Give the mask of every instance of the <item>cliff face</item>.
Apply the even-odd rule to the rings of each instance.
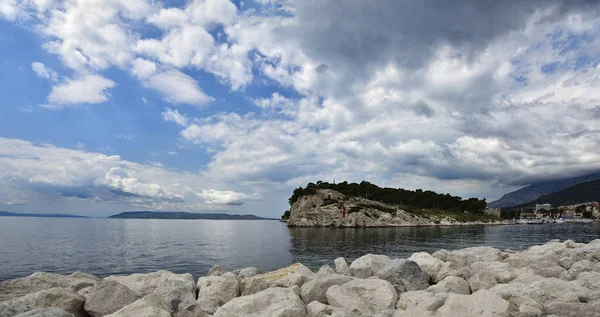
[[[439,224],[452,224],[454,219],[444,219],[434,223],[432,220],[408,213],[393,206],[359,197],[353,197],[348,199],[344,199],[344,195],[334,190],[327,189],[323,190],[317,190],[316,195],[302,196],[292,206],[288,226],[295,227],[322,227],[326,226],[347,227],[376,227],[399,226],[421,226]],[[342,206],[346,206],[346,217],[341,219]]]

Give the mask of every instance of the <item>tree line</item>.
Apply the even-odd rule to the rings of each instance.
[[[471,198],[463,199],[458,196],[453,196],[449,194],[439,194],[429,190],[418,189],[413,191],[400,188],[396,188],[380,187],[367,181],[363,181],[360,183],[349,183],[345,181],[337,184],[320,181],[316,183],[309,183],[305,188],[299,187],[294,190],[292,196],[288,199],[290,206],[294,203],[302,196],[315,194],[318,189],[331,189],[339,192],[348,197],[360,197],[388,204],[399,205],[405,205],[428,209],[437,209],[454,212],[466,212],[474,214],[482,214],[487,205],[486,199]]]

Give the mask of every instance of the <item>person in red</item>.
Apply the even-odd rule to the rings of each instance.
[[[342,208],[342,218],[345,218],[346,213],[346,209],[344,205]]]

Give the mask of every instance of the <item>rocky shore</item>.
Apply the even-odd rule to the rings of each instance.
[[[0,283],[0,317],[92,317],[107,316],[206,317],[264,316],[277,317],[361,317],[458,316],[462,317],[479,316],[531,317],[544,316],[600,316],[600,238],[587,244],[556,240],[518,252],[487,247],[475,247],[452,251],[440,250],[431,254],[423,252],[415,253],[408,259],[391,259],[384,255],[369,254],[352,261],[349,266],[344,258],[336,258],[331,266],[325,265],[316,272],[299,263],[275,271],[264,273],[256,268],[246,268],[230,272],[218,266],[213,267],[207,275],[195,281],[191,274],[175,274],[167,271],[101,278],[78,272],[67,276],[39,272],[27,277]]]
[[[359,197],[348,198],[336,191],[328,189],[317,190],[314,195],[301,196],[291,207],[290,216],[287,222],[289,227],[391,227],[414,226],[439,226],[474,225],[491,225],[512,224],[507,221],[462,221],[446,216],[425,216],[407,212],[395,206]],[[348,215],[342,219],[340,206],[345,206]]]

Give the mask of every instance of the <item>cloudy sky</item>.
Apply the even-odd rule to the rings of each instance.
[[[172,0],[0,0],[0,209],[19,212],[65,212],[101,217],[125,210],[221,211],[279,217],[285,209],[292,189],[316,180],[366,180],[385,186],[428,189],[491,200],[534,181],[579,175],[600,169],[600,4],[590,0],[469,1],[397,0],[302,0]]]

